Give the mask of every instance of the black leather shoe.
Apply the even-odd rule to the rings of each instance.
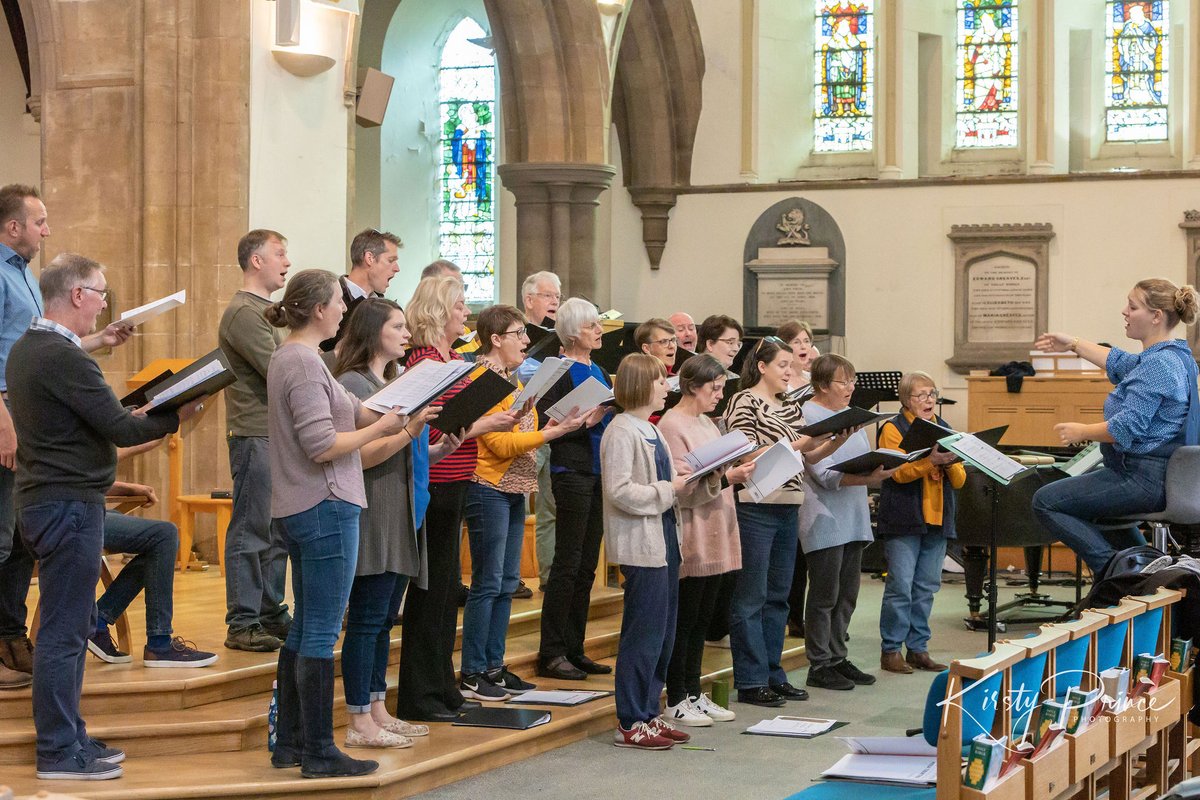
[[[464,699],[462,703],[457,710],[459,712],[465,712],[472,709],[481,707],[481,703],[477,701]]]
[[[820,667],[811,665],[806,680],[806,686],[841,691],[851,690],[855,688],[855,684],[850,678],[838,671],[836,667],[828,666]]]
[[[584,655],[574,657],[568,657],[568,659],[573,666],[585,673],[591,675],[599,675],[610,674],[614,671],[611,666],[598,663]]]
[[[771,691],[787,700],[803,701],[809,699],[809,694],[805,690],[794,687],[788,682],[777,684],[773,684],[769,687]]]
[[[832,668],[850,680],[857,685],[873,685],[876,681],[875,677],[862,671],[848,660],[843,660]]]
[[[513,599],[528,599],[532,598],[533,594],[532,590],[523,581],[519,581],[519,584],[516,590],[512,594]]]
[[[585,680],[588,674],[577,668],[564,656],[558,656],[546,662],[539,661],[536,672],[538,676],[563,680]]]
[[[767,687],[757,687],[752,689],[738,690],[737,701],[741,703],[772,708],[783,707],[786,703],[785,699]]]

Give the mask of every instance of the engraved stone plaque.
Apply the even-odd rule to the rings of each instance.
[[[1004,255],[995,255],[975,262],[968,267],[967,294],[967,341],[975,343],[989,343],[1033,341],[1036,337],[1037,289],[1037,270],[1033,262]]]
[[[829,282],[826,276],[811,278],[795,276],[776,276],[759,275],[757,291],[757,323],[775,326],[792,319],[805,320],[816,329],[827,329],[829,319]]]

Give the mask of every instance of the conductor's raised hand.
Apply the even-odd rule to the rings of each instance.
[[[1087,439],[1087,435],[1086,426],[1081,423],[1069,422],[1055,424],[1054,431],[1064,445],[1069,445],[1078,443]]]
[[[1076,337],[1060,332],[1047,332],[1038,337],[1034,344],[1034,348],[1042,352],[1064,352],[1069,350]]]

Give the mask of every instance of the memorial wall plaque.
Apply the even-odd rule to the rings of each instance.
[[[764,275],[758,279],[758,300],[757,311],[759,324],[778,325],[789,320],[798,319],[807,321],[813,328],[824,329],[828,328],[829,290],[828,278],[824,276],[813,279],[797,277],[768,277]]]
[[[1036,268],[1033,263],[1003,255],[998,255],[979,260],[968,267],[967,297],[967,341],[977,343],[1031,342],[1037,337],[1036,322]]]

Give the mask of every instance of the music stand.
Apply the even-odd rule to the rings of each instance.
[[[870,390],[879,392],[880,402],[899,401],[898,388],[902,373],[898,371],[873,371],[871,372],[858,372],[856,376],[857,380],[856,391],[863,390]]]

